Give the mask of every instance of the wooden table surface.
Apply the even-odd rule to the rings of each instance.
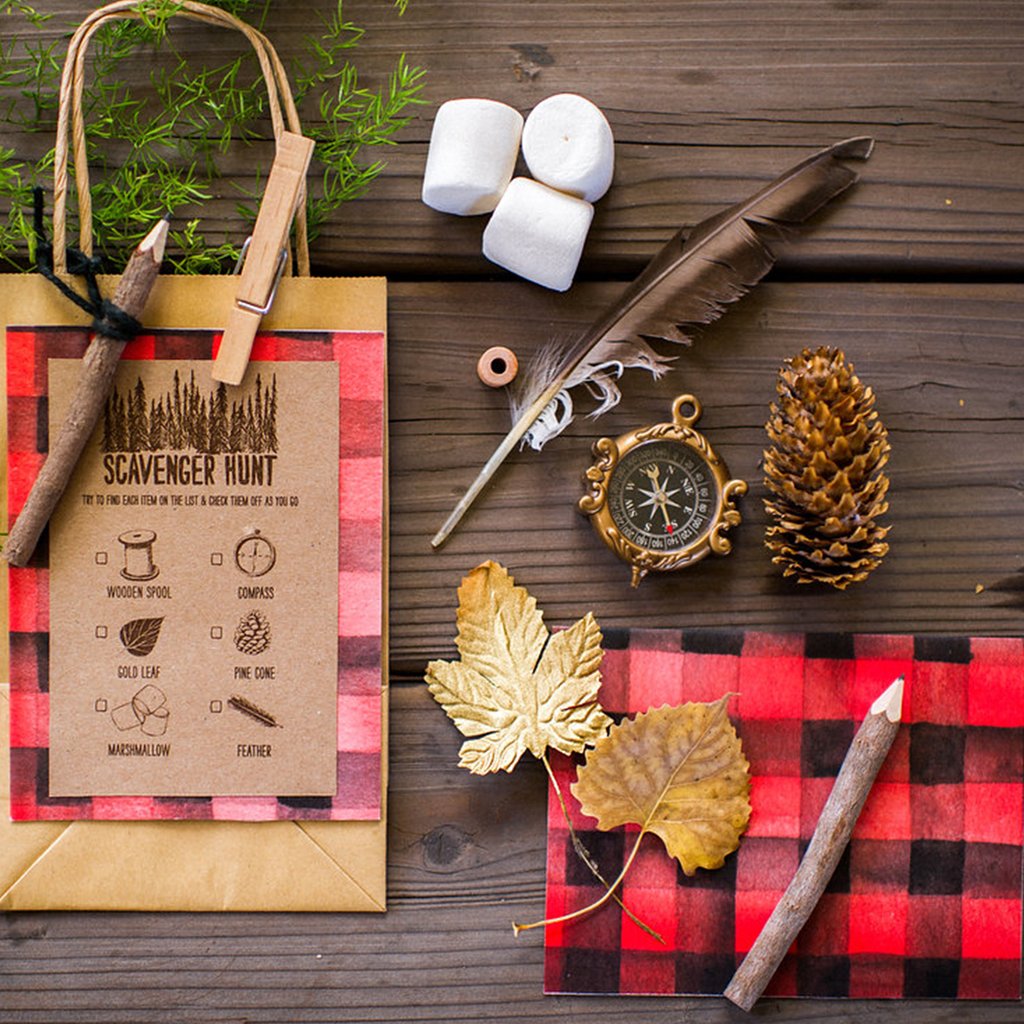
[[[414,0],[402,19],[382,0],[351,0],[344,14],[369,30],[352,57],[369,82],[403,53],[428,69],[425,104],[386,155],[390,166],[366,198],[345,207],[313,249],[320,274],[386,273],[390,283],[391,695],[389,910],[385,916],[10,913],[0,918],[0,1021],[26,1022],[600,1021],[739,1021],[745,1015],[721,999],[671,1000],[543,997],[541,934],[513,938],[510,921],[540,917],[543,909],[546,781],[535,763],[508,776],[476,778],[455,766],[460,738],[421,684],[427,659],[453,656],[455,589],[464,572],[487,557],[501,561],[534,593],[551,624],[565,624],[592,609],[601,625],[1016,634],[1024,627],[1024,606],[984,587],[1024,566],[1024,12],[1019,0],[652,0],[647,3],[489,0]],[[772,277],[701,335],[664,381],[635,376],[620,407],[599,421],[581,420],[540,454],[516,454],[444,549],[432,552],[428,540],[506,428],[505,397],[478,385],[474,363],[484,348],[500,342],[526,356],[548,338],[582,328],[675,230],[737,200],[798,159],[831,142],[863,133],[878,139],[859,184],[786,247]],[[482,220],[447,217],[420,204],[419,189],[433,113],[448,98],[483,94],[525,110],[562,90],[584,93],[605,110],[616,136],[614,188],[599,204],[576,286],[558,295],[503,274],[480,255]],[[843,594],[783,582],[763,545],[762,429],[780,362],[804,347],[839,344],[874,390],[891,438],[891,553],[871,579]],[[664,418],[675,393],[696,391],[705,406],[703,427],[749,489],[733,555],[629,590],[625,573],[573,509],[593,438]],[[754,1016],[793,1021],[1020,1022],[1020,1003],[764,1001]],[[272,3],[265,29],[286,57],[297,51],[320,3]],[[236,45],[227,35],[183,29],[184,45],[217,59]],[[52,38],[91,5],[56,2],[57,17],[37,31]],[[232,225],[233,199],[206,210],[207,228]],[[237,181],[252,181],[252,150],[234,157]],[[42,144],[33,137],[4,137],[29,158]]]

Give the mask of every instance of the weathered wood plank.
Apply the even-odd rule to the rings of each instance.
[[[554,91],[582,91],[606,109],[618,137],[616,186],[598,208],[582,276],[631,275],[669,233],[741,197],[810,149],[852,134],[873,133],[880,141],[860,185],[786,250],[780,265],[787,276],[954,275],[1018,280],[1024,268],[1024,118],[1021,106],[1024,12],[1017,0],[849,2],[706,0],[695,2],[414,0],[403,20],[380,0],[348,0],[344,14],[370,30],[353,55],[364,81],[374,85],[402,52],[429,69],[427,104],[386,154],[391,166],[367,197],[345,208],[314,247],[320,272],[380,272],[428,282],[394,285],[391,302],[392,496],[392,666],[405,682],[392,688],[389,911],[386,916],[22,914],[0,917],[0,1022],[354,1021],[435,1020],[736,1021],[739,1013],[719,1000],[544,999],[539,934],[513,940],[508,922],[543,911],[544,774],[529,763],[508,777],[478,779],[455,767],[460,737],[418,682],[428,657],[453,655],[455,589],[464,571],[488,556],[502,560],[536,594],[550,624],[567,623],[592,608],[604,627],[638,625],[1020,633],[1024,610],[978,587],[1024,565],[1023,287],[769,283],[706,331],[664,382],[635,376],[619,409],[595,424],[581,420],[544,452],[516,455],[444,550],[431,552],[428,539],[505,428],[504,398],[479,386],[473,364],[484,347],[502,341],[526,355],[549,336],[578,330],[621,286],[606,282],[581,284],[562,297],[505,278],[479,255],[482,220],[445,217],[421,206],[418,190],[433,111],[447,98],[481,93],[527,109]],[[843,594],[789,586],[764,552],[759,462],[777,365],[805,345],[840,344],[875,391],[892,439],[892,553],[870,581]],[[703,425],[736,474],[752,482],[733,555],[629,591],[625,573],[573,509],[592,438],[666,416],[671,397],[694,390],[706,405]],[[201,212],[208,231],[238,234],[235,185],[250,189],[268,145],[233,149],[219,197]],[[1020,1004],[906,1003],[884,1004],[885,1018],[904,1023],[1018,1021]],[[287,60],[332,1],[269,4],[267,30]],[[879,1003],[767,1002],[760,1012],[787,1021],[875,1021]],[[239,52],[229,34],[186,28],[176,38],[180,48],[218,60]],[[80,3],[58,0],[36,38],[53,39],[86,12]],[[31,160],[48,140],[2,131],[0,140]],[[140,54],[133,77],[142,82],[152,62]],[[453,275],[481,279],[477,284],[440,283]]]
[[[397,285],[391,292],[392,504],[392,665],[398,671],[421,672],[426,659],[453,651],[455,588],[464,572],[487,557],[503,562],[532,590],[551,622],[567,623],[592,609],[602,625],[725,626],[794,629],[1014,633],[1024,627],[1024,610],[1007,606],[1006,596],[974,591],[1024,564],[1024,409],[1019,391],[1024,374],[1024,291],[1018,286],[827,285],[764,284],[708,329],[660,383],[635,371],[623,384],[626,397],[618,408],[595,423],[581,418],[542,452],[516,453],[444,547],[434,552],[428,541],[508,426],[505,397],[482,386],[475,377],[475,359],[490,344],[503,343],[525,355],[549,337],[584,324],[617,292],[614,285],[578,286],[566,296],[546,295],[527,285]],[[779,363],[805,346],[840,345],[877,396],[877,407],[891,434],[891,553],[871,578],[843,593],[784,582],[762,543],[766,521],[759,464],[766,438],[763,429]],[[710,559],[679,573],[649,578],[631,592],[626,568],[607,551],[575,509],[593,438],[668,418],[672,397],[693,390],[705,405],[702,427],[737,476],[750,482],[732,556]]]
[[[351,56],[366,83],[378,85],[401,52],[428,69],[425,105],[399,137],[399,145],[378,151],[390,165],[368,195],[339,212],[314,247],[314,262],[321,273],[504,276],[479,253],[483,218],[453,218],[428,210],[418,199],[432,114],[446,98],[487,95],[527,111],[543,97],[559,91],[583,92],[606,110],[616,135],[618,163],[614,187],[598,207],[580,274],[632,273],[678,226],[691,224],[738,200],[793,162],[823,145],[856,134],[873,134],[879,143],[857,190],[818,219],[806,237],[785,252],[782,266],[818,273],[1019,273],[1024,264],[1024,112],[1020,101],[1024,60],[1024,9],[1014,0],[873,3],[661,2],[652,4],[567,2],[518,3],[414,0],[404,18],[396,17],[389,3],[346,3],[345,15],[369,30]],[[268,146],[236,147],[224,162],[225,183],[200,213],[211,238],[242,234],[235,208],[239,191],[256,189],[255,169],[269,164]],[[305,38],[332,4],[320,1],[270,6],[265,28],[287,60],[302,53]],[[173,29],[179,49],[217,62],[236,55],[240,45],[231,34],[184,25]],[[58,16],[37,31],[40,39],[53,39],[82,14],[81,4],[54,2]],[[42,141],[5,131],[4,143],[33,159]],[[133,77],[144,82],[153,60],[140,54]]]

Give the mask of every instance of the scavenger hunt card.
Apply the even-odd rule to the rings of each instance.
[[[290,332],[258,337],[248,373],[238,388],[212,381],[209,361],[219,335],[207,331],[163,332],[137,338],[127,347],[108,403],[41,546],[28,568],[11,570],[12,818],[376,819],[381,813],[385,360],[384,335],[376,332]],[[9,511],[17,514],[74,391],[87,335],[71,328],[8,330]]]
[[[50,551],[50,792],[52,796],[113,795],[332,795],[336,789],[337,515],[338,375],[329,363],[281,363],[249,375],[242,387],[230,388],[210,380],[209,363],[162,361],[124,363],[107,406],[92,457],[82,460],[53,523]],[[50,360],[50,436],[58,429],[79,373],[78,361]]]

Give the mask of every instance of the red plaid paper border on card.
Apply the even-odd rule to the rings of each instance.
[[[711,701],[731,691],[730,711],[752,769],[752,814],[748,831],[722,869],[686,877],[655,837],[647,837],[620,893],[627,907],[666,940],[664,946],[635,925],[612,902],[590,917],[546,928],[545,990],[549,993],[721,994],[795,872],[852,738],[874,698],[901,672],[906,678],[903,724],[826,893],[765,994],[812,997],[1017,999],[1021,997],[1022,843],[1024,804],[1024,639],[638,631],[606,631],[601,702],[613,714],[631,714],[664,704]],[[552,789],[548,802],[547,918],[587,906],[603,892],[572,849],[563,814]],[[599,832],[570,796],[575,762],[558,755],[554,768],[580,837],[608,880],[618,876],[638,830]]]
[[[384,596],[383,543],[386,511],[384,507],[386,347],[382,332],[280,331],[257,336],[252,361],[335,361],[339,371],[339,569],[338,678],[338,789],[334,797],[132,797],[50,798],[48,780],[48,674],[49,624],[46,534],[29,567],[10,570],[11,772],[11,816],[13,820],[157,819],[274,820],[281,819],[378,820],[382,814],[382,611]],[[68,328],[26,328],[7,331],[8,387],[8,514],[11,523],[22,506],[47,452],[47,365],[50,358],[82,358],[88,339],[86,331]],[[155,331],[129,342],[123,360],[210,360],[220,340],[219,331]]]

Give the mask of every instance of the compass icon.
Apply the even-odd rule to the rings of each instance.
[[[259,577],[264,575],[272,569],[276,561],[276,551],[272,543],[256,529],[242,537],[236,544],[234,554],[235,564],[240,571],[251,577]]]

